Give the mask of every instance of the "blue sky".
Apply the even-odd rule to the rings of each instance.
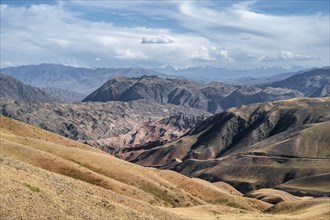
[[[293,1],[289,0],[223,1],[76,1],[19,1],[1,0],[1,67],[43,63],[59,63],[68,65],[88,67],[129,67],[133,66],[148,67],[155,67],[167,65],[178,67],[209,65],[234,69],[280,66],[280,67],[301,66],[308,67],[329,65],[329,0],[305,0]]]

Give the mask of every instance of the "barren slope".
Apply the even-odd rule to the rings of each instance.
[[[300,74],[294,75],[286,79],[268,84],[267,86],[275,87],[286,88],[297,90],[301,92],[307,97],[318,97],[329,96],[329,90],[326,88],[329,87],[330,81],[330,70],[329,66],[324,68],[320,68],[316,69],[306,72]]]
[[[150,168],[144,168],[118,159],[103,152],[85,145],[26,124],[3,117],[1,117],[1,148],[0,163],[1,167],[0,190],[1,194],[0,211],[0,219],[16,218],[57,218],[62,219],[66,218],[115,219],[185,219],[190,218],[201,219],[236,218],[253,219],[257,218],[264,219],[297,219],[289,211],[284,215],[276,216],[276,209],[269,214],[265,214],[261,210],[268,210],[272,205],[264,202],[231,194],[222,188],[217,187],[204,181],[192,179],[171,171],[163,171]],[[323,208],[330,203],[328,199],[321,202],[317,201],[320,209],[319,216],[325,218],[330,210]],[[307,217],[309,206],[304,206],[307,210]],[[310,203],[315,204],[313,198]],[[281,207],[278,212],[283,212]],[[304,214],[299,218],[304,219]]]
[[[243,192],[266,187],[274,187],[285,182],[302,177],[328,173],[330,165],[329,133],[330,123],[330,116],[329,112],[330,98],[320,98],[318,99],[297,99],[261,104],[256,104],[230,109],[226,112],[215,115],[206,120],[193,129],[186,135],[177,140],[160,147],[148,150],[140,154],[130,155],[127,159],[142,165],[160,167],[164,169],[172,169],[189,176],[199,177],[212,181],[224,181],[230,183]],[[304,193],[314,195],[329,195],[330,187],[324,188],[322,184],[324,180],[315,185],[307,184]]]
[[[220,112],[231,107],[252,103],[271,101],[303,96],[300,92],[284,88],[280,89],[270,88],[261,89],[254,86],[237,86],[215,82],[204,84],[192,81],[180,79],[161,78],[156,76],[143,76],[138,78],[132,78],[120,77],[110,80],[105,83],[98,89],[86,97],[83,101],[103,102],[112,101],[129,101],[143,99],[160,103],[167,103],[200,109],[213,113]]]
[[[35,103],[25,101],[21,102],[5,99],[0,99],[0,114],[12,118],[32,124],[72,139],[86,142],[103,150],[115,154],[127,147],[131,151],[135,147],[140,146],[153,147],[177,138],[185,133],[209,114],[200,110],[167,104],[163,105],[142,100],[127,102],[85,103]]]
[[[253,211],[269,207],[269,205],[255,200],[248,200],[238,196],[234,196],[222,191],[210,188],[180,174],[170,171],[161,171],[153,169],[145,168],[123,161],[98,150],[85,145],[42,130],[35,127],[2,117],[1,118],[1,154],[3,158],[2,163],[7,164],[15,164],[14,160],[60,174],[66,176],[73,177],[75,181],[79,180],[112,192],[125,203],[135,203],[134,200],[138,200],[142,202],[141,208],[145,206],[155,205],[168,207],[182,207],[206,204],[220,204],[227,203],[239,209],[245,209]],[[42,185],[39,185],[39,181],[32,181],[32,183],[29,178],[29,185],[42,189]],[[6,172],[14,168],[9,165]],[[15,186],[21,186],[23,182]],[[7,172],[3,174],[7,177]],[[44,173],[46,176],[51,174]]]
[[[13,99],[18,101],[23,100],[28,100],[36,102],[52,102],[57,100],[56,98],[50,95],[38,88],[25,84],[13,77],[0,73],[0,97]]]

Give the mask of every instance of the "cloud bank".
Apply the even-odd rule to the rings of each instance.
[[[283,61],[304,61],[315,60],[320,59],[314,57],[303,55],[299,55],[289,51],[280,51],[280,52],[274,55],[264,56],[260,58],[260,61],[270,62]]]
[[[10,5],[1,3],[1,66],[18,65],[34,63],[61,63],[78,66],[144,66],[148,67],[169,64],[175,66],[213,65],[230,68],[252,68],[260,66],[285,66],[289,65],[322,66],[329,65],[329,13],[287,14],[273,14],[258,10],[257,6],[260,1],[245,2],[225,2],[222,7],[217,1],[166,1],[159,2],[149,1],[130,2],[126,1],[58,1],[52,4]]]

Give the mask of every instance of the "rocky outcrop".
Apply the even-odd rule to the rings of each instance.
[[[175,140],[183,135],[200,122],[206,117],[204,116],[191,115],[181,114],[176,114],[169,117],[158,120],[150,120],[140,123],[139,127],[127,133],[118,135],[113,137],[95,140],[90,140],[86,142],[90,145],[94,146],[114,155],[120,158],[124,159],[130,156],[138,154],[144,151],[167,143],[167,142]]]
[[[177,138],[185,133],[203,119],[210,114],[196,109],[168,104],[161,105],[156,103],[143,100],[128,102],[87,103],[47,103],[21,102],[5,99],[0,99],[0,114],[12,118],[32,124],[72,139],[86,142],[105,151],[120,155],[119,152],[126,148],[140,147],[145,145],[155,147]]]

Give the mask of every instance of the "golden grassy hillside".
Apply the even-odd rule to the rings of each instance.
[[[271,219],[295,218],[290,212],[276,216],[276,210],[265,215],[264,211],[272,207],[271,204],[252,198],[248,198],[232,194],[230,187],[218,187],[203,181],[193,179],[171,171],[164,171],[143,167],[123,161],[96,149],[27,124],[3,117],[0,118],[1,138],[0,142],[1,186],[0,219],[40,219],[44,218],[59,219],[75,218],[108,219],[195,219],[239,218],[252,219],[258,218]],[[329,211],[321,207],[320,217],[326,217]],[[324,199],[321,204],[329,205],[329,200]],[[279,208],[279,212],[283,213],[283,208]]]

